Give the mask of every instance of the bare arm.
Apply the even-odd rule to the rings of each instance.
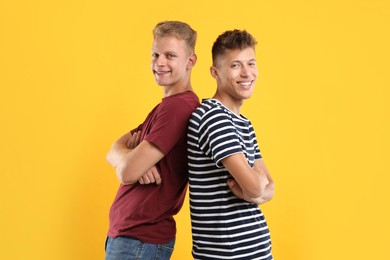
[[[143,141],[139,144],[140,132],[132,134],[130,133],[125,134],[114,143],[107,155],[107,160],[116,170],[117,177],[122,184],[132,184],[140,181],[141,184],[149,182],[140,180],[145,174],[149,174],[151,176],[159,177],[155,164],[165,155],[154,145],[147,141]]]
[[[138,145],[140,136],[140,132],[135,132],[133,135],[130,131],[121,137],[116,141],[114,143],[110,149],[106,156],[106,159],[111,166],[115,168],[116,168],[123,156],[132,150]]]
[[[256,203],[258,204],[262,204],[272,199],[274,195],[274,182],[267,167],[266,166],[263,160],[256,160],[255,163],[255,167],[258,167],[265,171],[267,178],[269,182],[267,186],[266,187],[265,191],[261,197],[260,197]]]
[[[223,159],[222,162],[223,164],[233,177],[234,179],[229,180],[228,183],[229,187],[235,195],[249,202],[260,204],[272,199],[273,196],[274,184],[269,172],[263,160],[256,160],[253,169],[249,166],[245,157],[243,154],[236,154]]]

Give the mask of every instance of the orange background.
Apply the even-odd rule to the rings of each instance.
[[[1,1],[0,5],[0,102],[1,130],[0,244],[2,259],[103,259],[105,237],[108,226],[108,211],[118,186],[114,172],[105,161],[105,154],[115,139],[142,121],[162,96],[161,88],[155,84],[149,66],[153,26],[161,20],[182,20],[188,22],[199,34],[197,46],[198,62],[193,71],[193,87],[201,98],[209,97],[214,93],[215,83],[208,71],[211,61],[211,45],[218,35],[228,29],[248,29],[259,41],[257,52],[260,75],[253,98],[245,104],[242,111],[254,124],[264,157],[276,183],[275,199],[262,207],[268,220],[272,235],[275,260],[390,259],[388,247],[390,230],[388,209],[390,170],[387,160],[389,156],[389,74],[390,46],[389,33],[390,17],[389,2],[380,0],[331,1],[265,1],[249,0],[244,2],[224,1],[148,1],[136,3],[129,1],[43,1]],[[176,249],[172,259],[191,259],[191,235],[188,201],[177,217],[178,229]]]

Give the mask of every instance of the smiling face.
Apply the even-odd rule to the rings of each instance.
[[[243,49],[226,50],[224,54],[220,55],[216,58],[214,66],[212,66],[210,70],[212,75],[217,81],[217,90],[216,97],[229,107],[233,108],[241,105],[245,99],[251,98],[258,74],[255,56],[255,50],[251,47],[247,48]]]
[[[195,62],[193,58],[194,54],[190,53],[185,41],[172,36],[165,37],[159,37],[154,40],[152,48],[152,53],[151,68],[157,84],[168,89],[182,88],[189,84],[190,74],[191,69]]]

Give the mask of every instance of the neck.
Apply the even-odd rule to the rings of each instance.
[[[185,85],[173,86],[163,86],[164,97],[172,96],[173,95],[188,91],[192,91],[192,88],[190,83],[189,83]]]
[[[244,101],[242,100],[235,100],[228,96],[221,95],[217,92],[213,97],[215,99],[219,101],[230,110],[234,113],[239,116],[241,107],[242,106]]]

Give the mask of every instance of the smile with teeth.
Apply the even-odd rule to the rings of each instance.
[[[155,71],[156,74],[161,75],[167,74],[171,72],[169,71]]]
[[[251,85],[253,81],[240,81],[242,82],[237,82],[238,84],[244,87],[247,87]]]

